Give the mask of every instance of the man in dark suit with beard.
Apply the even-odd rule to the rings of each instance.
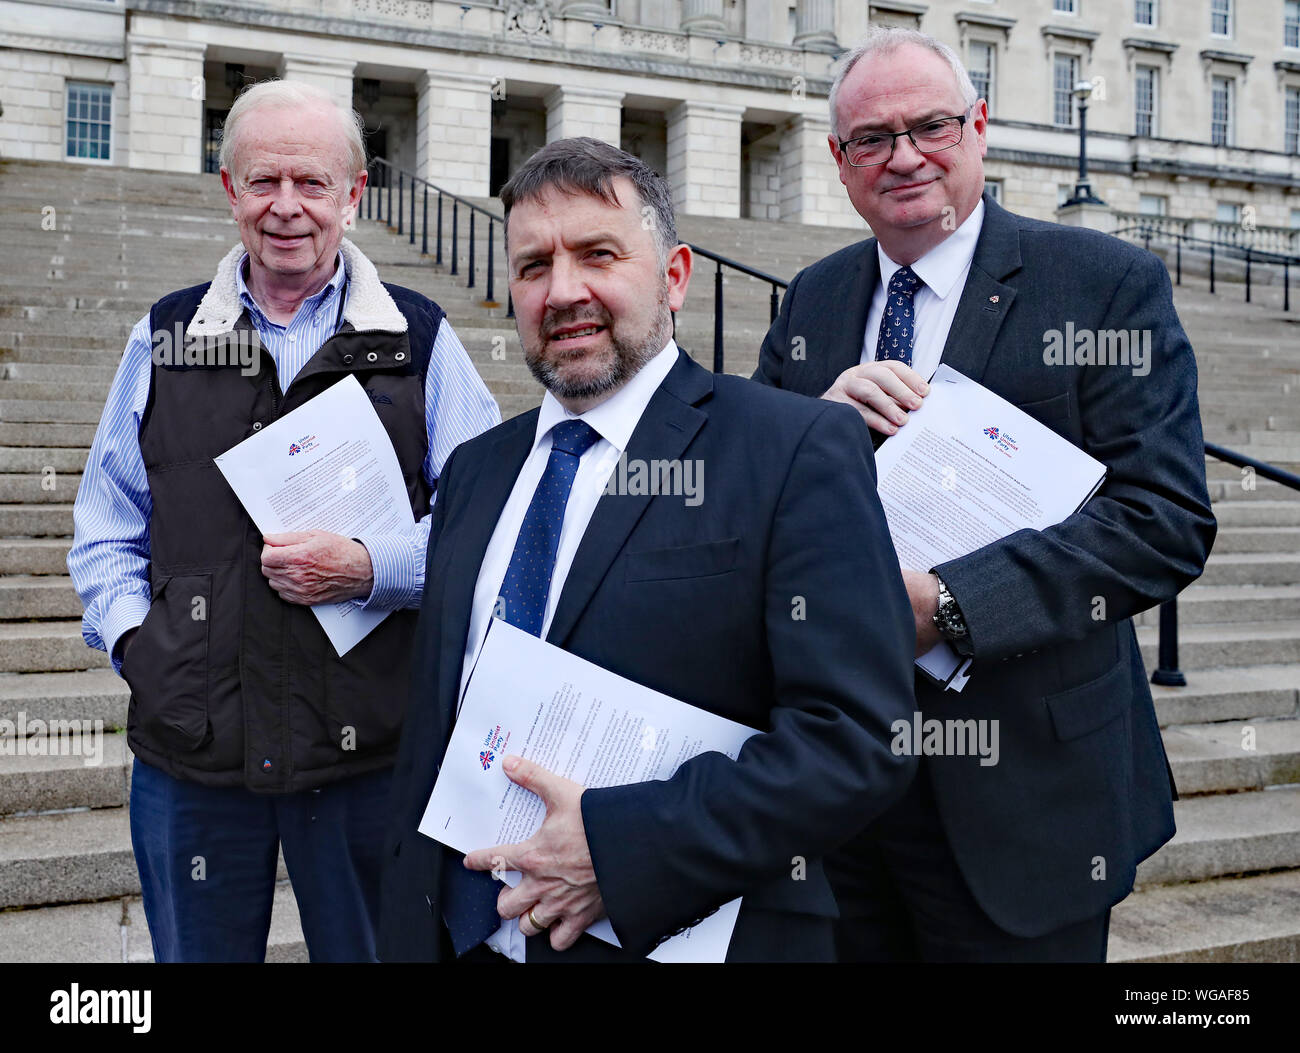
[[[915,764],[891,749],[891,726],[912,712],[912,620],[878,499],[868,432],[856,412],[705,371],[674,345],[671,314],[684,300],[691,269],[691,250],[677,242],[668,186],[639,160],[595,139],[553,142],[532,158],[504,189],[511,287],[524,354],[547,393],[541,406],[456,449],[440,479],[414,663],[413,702],[403,729],[384,882],[379,956],[385,960],[639,961],[665,938],[737,897],[744,897],[727,960],[831,960],[835,908],[820,857],[903,794]],[[493,614],[630,680],[758,729],[734,761],[713,751],[689,759],[667,780],[588,790],[527,760],[503,762],[508,776],[544,800],[548,815],[536,835],[519,845],[485,846],[465,859],[416,831],[451,733],[458,699]],[[602,493],[622,457],[629,466],[675,464],[705,486],[694,493]],[[583,934],[587,925],[607,915],[622,950]],[[486,871],[499,868],[523,871],[519,887],[502,891]]]

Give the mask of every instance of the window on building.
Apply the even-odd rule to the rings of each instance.
[[[1075,123],[1076,108],[1073,93],[1079,74],[1079,61],[1078,56],[1057,54],[1054,60],[1054,100],[1053,123],[1057,125],[1073,127]]]
[[[1300,208],[1292,208],[1290,211],[1290,228],[1293,230],[1300,230]]]
[[[1240,205],[1232,202],[1218,202],[1216,206],[1216,221],[1220,223],[1231,224],[1236,224],[1240,222]]]
[[[987,100],[990,112],[993,108],[994,74],[996,45],[988,42],[974,41],[969,45],[968,69],[978,97]]]
[[[1053,9],[1057,12],[1073,14],[1077,13],[1077,0],[1053,0]]]
[[[67,87],[66,138],[66,156],[76,158],[110,160],[112,92],[112,85],[69,82]]]
[[[1003,196],[1003,185],[1001,180],[985,179],[985,189],[996,203],[1002,204]]]
[[[1300,87],[1288,86],[1286,90],[1284,113],[1284,120],[1285,124],[1284,133],[1285,149],[1287,153],[1294,154],[1300,153]]]
[[[1139,213],[1148,216],[1166,216],[1168,212],[1168,199],[1165,195],[1143,194],[1139,198]]]
[[[1135,0],[1135,24],[1153,27],[1157,25],[1157,17],[1156,0]]]
[[[1284,45],[1289,48],[1300,48],[1300,0],[1286,0],[1284,11]]]
[[[1137,66],[1135,81],[1135,135],[1142,137],[1154,137],[1157,133],[1157,124],[1156,120],[1158,72],[1155,67]]]
[[[1214,35],[1228,37],[1232,35],[1232,0],[1211,0],[1211,33]]]
[[[1218,146],[1230,146],[1233,142],[1234,130],[1233,126],[1234,92],[1234,81],[1230,78],[1214,77],[1212,84],[1211,110],[1212,116],[1211,139],[1212,144]]]

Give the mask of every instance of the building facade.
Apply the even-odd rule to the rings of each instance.
[[[583,134],[606,139],[639,155],[671,180],[679,210],[695,214],[862,226],[843,193],[827,148],[827,97],[834,58],[875,23],[920,27],[956,48],[991,107],[987,174],[994,191],[1013,210],[1049,219],[1074,186],[1078,152],[1076,82],[1094,84],[1086,112],[1092,188],[1122,218],[1138,214],[1223,230],[1245,227],[1277,248],[1296,247],[1291,231],[1300,228],[1300,0],[625,0],[0,0],[0,155],[193,172],[214,170],[223,117],[242,86],[272,76],[312,81],[361,112],[372,152],[456,194],[489,196],[534,149],[555,138]]]

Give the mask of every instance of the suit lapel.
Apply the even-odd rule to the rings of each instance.
[[[941,356],[941,362],[976,381],[982,378],[991,351],[1016,295],[1016,289],[1002,281],[1021,267],[1018,227],[1014,217],[984,195],[985,217],[968,277]]]
[[[828,317],[841,316],[842,324],[826,326],[816,338],[831,341],[824,354],[817,354],[815,347],[806,349],[810,359],[822,362],[824,371],[817,395],[828,389],[843,372],[861,362],[867,320],[871,304],[880,276],[876,238],[861,243],[852,263],[846,267],[843,280],[831,294],[827,305]]]
[[[652,499],[649,495],[605,495],[601,497],[580,543],[562,591],[547,637],[548,641],[562,647]],[[679,350],[679,359],[650,400],[631,437],[625,455],[628,461],[678,460],[707,418],[707,413],[695,405],[713,392],[713,376]]]
[[[451,540],[453,549],[446,564],[450,570],[444,588],[440,634],[441,661],[440,696],[446,721],[443,727],[450,733],[458,698],[461,668],[470,622],[474,592],[486,549],[507,500],[532,446],[535,436],[538,411],[534,410],[500,427],[502,433],[490,449],[464,511],[464,526],[439,537],[439,544]]]

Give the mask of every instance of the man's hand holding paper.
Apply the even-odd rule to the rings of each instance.
[[[341,535],[321,530],[308,530],[265,534],[261,561],[262,572],[273,589],[287,602],[310,606],[366,597],[373,589],[373,570],[369,554],[364,545]]]
[[[516,887],[504,889],[498,900],[498,911],[503,919],[519,918],[520,931],[528,938],[549,929],[552,948],[565,951],[593,923],[605,914],[584,830],[580,802],[585,786],[557,775],[524,757],[507,756],[502,768],[513,783],[536,794],[546,806],[546,818],[534,835],[523,842],[470,852],[464,862],[469,869],[497,872],[508,870],[520,871],[524,877]]]

